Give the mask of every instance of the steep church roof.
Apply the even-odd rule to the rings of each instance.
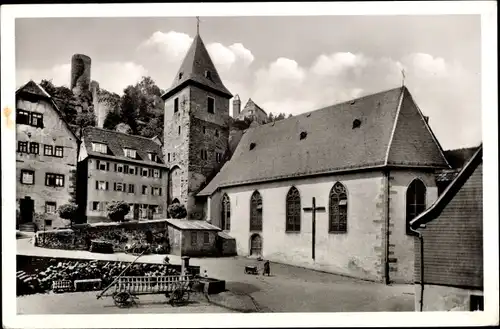
[[[247,102],[244,108],[241,112],[237,117],[239,119],[250,118],[254,120],[252,121],[256,121],[260,124],[264,124],[267,120],[267,113],[250,98]]]
[[[386,167],[412,167],[449,168],[442,149],[406,87],[400,87],[328,107],[250,129],[242,137],[231,159],[198,195],[212,195],[218,188],[304,176]]]
[[[197,34],[194,39],[178,71],[170,88],[162,97],[164,100],[186,86],[192,84],[215,93],[219,94],[228,98],[232,98],[232,95],[224,85],[199,34]]]

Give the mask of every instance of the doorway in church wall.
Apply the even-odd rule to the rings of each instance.
[[[258,234],[253,234],[250,238],[250,256],[262,256],[262,239],[260,235]]]

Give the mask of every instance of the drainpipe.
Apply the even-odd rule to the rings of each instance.
[[[424,274],[424,252],[423,237],[421,233],[421,232],[414,230],[410,225],[410,231],[411,231],[417,234],[420,244],[420,286],[419,307],[419,311],[422,312],[423,310],[424,287],[424,280],[423,282]],[[426,228],[425,224],[424,224],[419,227],[422,228]]]
[[[387,195],[386,204],[385,232],[384,255],[384,264],[385,284],[388,285],[390,284],[390,280],[389,273],[390,275],[389,266],[389,235],[390,213],[390,181],[389,179],[390,175],[390,171],[388,170],[383,172],[386,180],[386,191]]]

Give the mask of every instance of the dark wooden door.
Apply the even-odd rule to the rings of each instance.
[[[24,197],[26,198],[20,200],[20,224],[29,223],[33,221],[34,204],[34,200],[33,200],[29,197]]]
[[[260,235],[256,234],[252,235],[250,243],[250,255],[255,256],[261,256],[262,254],[262,239]]]

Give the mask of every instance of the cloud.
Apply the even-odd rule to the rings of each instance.
[[[112,92],[121,94],[124,88],[139,81],[141,77],[149,74],[144,67],[133,62],[95,62],[92,66],[91,79],[99,82],[100,87]],[[54,67],[46,69],[21,69],[17,71],[16,82],[17,87],[19,87],[31,79],[38,83],[43,79],[51,80],[57,86],[63,86],[70,87],[70,79],[71,67],[69,63],[62,65],[55,65]]]
[[[158,31],[151,35],[148,39],[139,45],[138,50],[145,51],[153,50],[164,59],[172,62],[179,63],[184,57],[193,41],[193,38],[186,34],[174,31],[170,31],[166,33]],[[248,66],[254,61],[254,57],[252,53],[249,49],[245,48],[243,44],[239,43],[235,43],[229,46],[226,46],[217,42],[206,45],[207,49],[212,59],[218,70],[226,71],[232,68],[236,65],[244,67]]]
[[[459,63],[448,61],[443,58],[424,53],[412,53],[400,58],[381,57],[377,58],[358,53],[343,52],[328,54],[319,54],[310,66],[301,65],[291,58],[279,58],[257,70],[254,74],[253,82],[245,93],[251,95],[252,99],[267,111],[275,113],[286,112],[294,115],[313,110],[351,99],[401,86],[403,67],[406,75],[405,83],[424,114],[430,116],[430,124],[443,148],[451,148],[474,145],[481,141],[481,107],[474,100],[480,99],[480,77],[462,67]],[[456,128],[461,129],[462,133],[456,134]]]

